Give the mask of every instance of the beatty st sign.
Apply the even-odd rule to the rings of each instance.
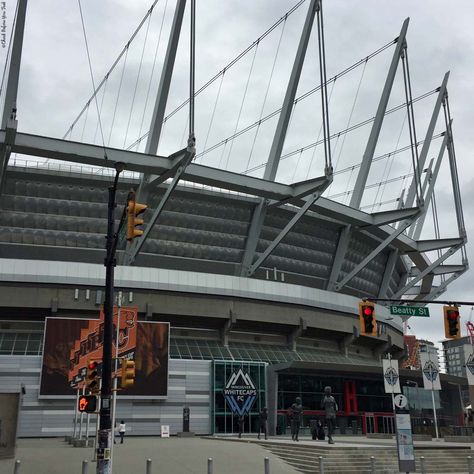
[[[390,312],[392,315],[407,316],[429,317],[429,310],[427,307],[409,306],[390,306]]]

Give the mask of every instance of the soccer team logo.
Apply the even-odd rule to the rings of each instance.
[[[227,382],[224,391],[224,396],[228,405],[233,413],[239,416],[243,416],[249,413],[257,397],[257,391],[253,382],[249,374],[240,369],[236,372],[234,372]]]

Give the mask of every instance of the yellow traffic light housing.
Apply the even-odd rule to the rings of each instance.
[[[99,362],[91,360],[87,362],[86,377],[86,388],[93,392],[99,389],[99,385],[99,381],[98,383],[99,375]]]
[[[370,302],[359,302],[359,309],[360,331],[361,335],[377,336],[377,328],[375,311],[375,307],[374,303]]]
[[[443,306],[443,310],[445,333],[445,337],[449,339],[458,339],[461,337],[460,322],[460,315],[458,306],[453,306]]]
[[[123,357],[122,362],[121,388],[124,389],[130,388],[134,385],[135,371],[135,363],[133,360],[129,360]]]
[[[144,224],[144,220],[136,217],[142,214],[147,209],[147,205],[143,204],[140,204],[135,201],[135,194],[131,193],[128,201],[127,208],[127,240],[131,241],[135,238],[140,236],[143,234],[143,230],[135,228],[138,226]]]

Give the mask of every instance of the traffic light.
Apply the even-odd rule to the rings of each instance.
[[[133,360],[129,360],[123,357],[122,362],[121,389],[125,389],[133,386],[134,382],[135,374],[135,363]]]
[[[127,205],[127,240],[132,241],[135,237],[139,237],[143,234],[142,230],[135,228],[138,226],[144,224],[144,220],[136,217],[141,214],[147,209],[147,205],[144,204],[140,204],[135,201],[135,192],[130,192]]]
[[[79,397],[78,404],[78,408],[79,412],[94,413],[97,409],[97,397],[94,395],[83,395]]]
[[[366,335],[377,336],[377,330],[375,312],[375,308],[374,303],[368,302],[359,302],[359,308],[360,330],[361,335]]]
[[[88,361],[86,373],[86,388],[90,390],[91,392],[97,390],[99,382],[98,383],[99,375],[99,363],[96,361],[90,360],[92,361]]]
[[[457,339],[461,337],[460,324],[460,315],[459,310],[457,306],[443,306],[444,321],[445,333],[445,337],[451,339]]]

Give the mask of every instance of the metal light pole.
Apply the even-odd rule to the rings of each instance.
[[[117,237],[115,230],[114,212],[116,205],[115,201],[117,185],[119,176],[124,167],[124,163],[115,163],[116,173],[113,186],[109,187],[108,216],[108,223],[106,240],[106,257],[104,263],[106,271],[104,315],[104,330],[101,397],[100,418],[100,427],[98,435],[97,456],[97,474],[111,474],[111,458],[112,434],[111,411],[112,377],[112,350],[113,328],[113,304],[114,282],[114,268],[116,264],[115,253],[117,245]]]

